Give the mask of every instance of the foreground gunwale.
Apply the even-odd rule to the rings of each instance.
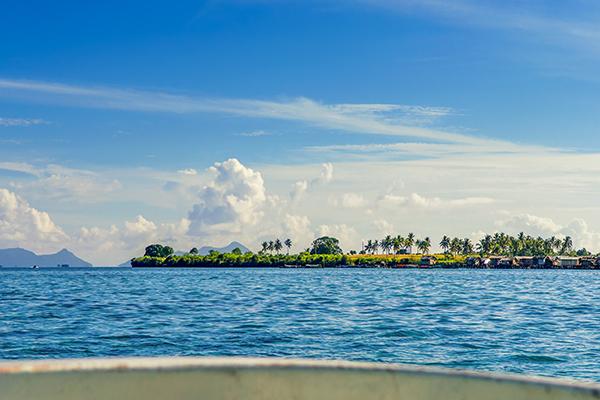
[[[0,361],[0,375],[23,374],[40,374],[74,372],[139,372],[150,371],[165,372],[210,370],[214,371],[235,369],[244,370],[328,371],[340,371],[374,373],[394,373],[406,375],[455,378],[465,378],[482,381],[489,381],[505,383],[516,383],[583,391],[589,394],[600,397],[600,384],[596,383],[566,379],[535,376],[525,376],[513,374],[465,370],[403,364],[326,360],[258,358],[233,357],[229,358],[213,357],[141,357],[139,358],[97,358]]]

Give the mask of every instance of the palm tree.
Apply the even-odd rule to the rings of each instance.
[[[480,257],[483,257],[486,253],[484,250],[484,244],[483,239],[482,239],[478,241],[475,246],[475,250],[479,253]]]
[[[553,239],[551,238],[547,239],[545,239],[543,243],[543,254],[547,255],[551,255],[553,252]]]
[[[562,241],[554,236],[553,235],[550,239],[550,240],[552,243],[552,245],[554,252],[558,253],[560,250],[562,246]]]
[[[450,242],[450,252],[455,255],[459,253],[462,249],[462,241],[458,238],[453,238]]]
[[[424,240],[425,243],[424,244],[425,253],[429,253],[429,251],[431,247],[431,241],[429,237],[426,237]]]
[[[479,251],[482,256],[490,254],[492,247],[492,243],[493,239],[491,235],[490,236],[489,234],[484,236],[479,242],[477,246]]]
[[[419,254],[421,251],[421,245],[422,245],[420,240],[418,238],[415,242],[415,246],[417,250],[417,254]]]
[[[473,245],[470,239],[469,238],[465,238],[462,243],[462,253],[465,255],[472,254],[474,249],[473,250]]]
[[[426,244],[425,244],[424,240],[419,240],[418,238],[415,242],[418,254],[420,251],[420,253],[425,254],[425,248]]]
[[[286,246],[287,250],[287,254],[289,255],[290,250],[292,246],[292,242],[289,238],[284,241],[284,245]]]
[[[496,232],[493,237],[492,244],[492,253],[496,255],[500,255],[503,251],[501,247],[501,245],[502,235],[498,232]]]
[[[526,237],[524,233],[525,232],[521,232],[517,235],[517,239],[519,243],[519,247],[521,248],[525,248],[526,246]]]
[[[409,254],[412,253],[412,247],[415,243],[415,236],[412,232],[408,234],[406,239],[405,240],[405,244],[407,251]]]
[[[281,242],[280,239],[276,239],[274,243],[273,248],[277,253],[278,255],[283,246]]]
[[[567,254],[572,251],[573,246],[573,242],[571,237],[570,236],[566,236],[563,241],[561,253],[563,254]]]
[[[423,254],[427,254],[431,246],[431,242],[428,236],[423,240],[417,240],[416,243],[418,250]]]
[[[383,239],[382,238],[381,243],[382,251],[388,255],[393,245],[393,243],[392,239],[390,235],[388,235]]]
[[[380,244],[378,240],[374,240],[372,244],[372,248],[373,254],[377,253],[380,246]]]
[[[274,243],[273,241],[269,241],[268,244],[267,250],[270,252],[272,252],[274,249]]]
[[[262,248],[261,253],[265,253],[267,251],[269,244],[269,243],[265,241],[261,243]]]
[[[405,240],[400,234],[393,239],[393,249],[395,254],[399,254],[401,248],[402,249],[404,247],[405,243]]]
[[[509,251],[512,256],[522,255],[524,249],[527,248],[527,242],[524,238],[522,242],[521,240],[517,238],[510,237],[508,241]]]
[[[444,253],[448,253],[448,251],[450,247],[450,241],[451,239],[447,236],[445,234],[439,244],[440,246],[444,251]]]

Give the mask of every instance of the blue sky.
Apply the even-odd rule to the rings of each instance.
[[[0,245],[21,245],[49,252],[65,243],[99,263],[110,263],[137,253],[145,240],[166,240],[183,247],[193,244],[221,244],[229,240],[284,235],[298,236],[299,247],[324,231],[346,237],[347,247],[360,246],[360,240],[390,231],[414,230],[435,220],[429,236],[445,233],[470,236],[499,229],[531,230],[534,234],[574,234],[582,245],[600,248],[598,234],[588,227],[600,221],[595,202],[600,143],[600,80],[596,77],[600,62],[600,5],[588,0],[564,1],[383,1],[239,1],[121,2],[10,2],[0,17],[0,137],[0,187],[18,198],[24,213],[3,225],[24,231],[19,235],[0,234]],[[93,230],[113,256],[104,258],[85,237]],[[54,226],[31,226],[29,208],[46,214]],[[207,199],[207,189],[219,191],[222,204]],[[557,194],[540,200],[538,192]],[[388,201],[395,202],[391,211],[382,205]],[[223,161],[237,159],[241,167]]]

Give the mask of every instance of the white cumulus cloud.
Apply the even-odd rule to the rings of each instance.
[[[307,191],[309,185],[307,180],[302,180],[295,182],[290,193],[291,201],[295,202],[299,201],[304,195]]]
[[[180,174],[184,175],[193,176],[197,175],[197,170],[196,170],[192,168],[185,168],[187,169],[183,169],[176,171]]]
[[[350,246],[358,241],[358,234],[356,230],[352,227],[346,224],[335,224],[325,225],[326,224],[318,226],[318,236],[331,236],[336,238],[340,241],[340,245],[344,251],[348,250],[343,246]]]
[[[391,235],[395,234],[395,229],[393,224],[388,221],[383,219],[375,220],[373,224],[375,228],[377,233],[381,236]]]
[[[282,224],[282,232],[293,240],[294,245],[310,243],[314,238],[314,233],[311,229],[311,220],[306,216],[286,214],[283,219]]]
[[[47,213],[36,209],[30,206],[28,202],[13,192],[0,188],[0,246],[5,247],[24,247],[36,250],[45,250],[56,245],[56,243],[64,242],[68,238],[61,228],[57,226]]]
[[[361,208],[366,206],[367,202],[364,197],[360,194],[354,193],[344,193],[341,197],[340,203],[342,207],[349,208]]]
[[[506,219],[497,221],[496,225],[500,228],[507,231],[512,234],[516,234],[521,231],[528,235],[545,237],[552,236],[563,237],[568,236],[572,237],[575,247],[585,247],[594,251],[600,248],[600,232],[592,230],[584,219],[580,218],[574,218],[566,226],[556,222],[551,218],[538,216],[524,213],[512,216]]]
[[[264,214],[264,207],[268,200],[263,179],[260,173],[245,166],[236,159],[230,159],[216,164],[208,169],[214,178],[198,192],[198,201],[187,216],[190,221],[188,234],[200,236],[209,233],[241,232],[243,228],[254,225],[259,221]]]
[[[316,188],[316,187],[330,183],[333,179],[333,164],[329,163],[325,163],[321,165],[319,176],[309,181],[307,180],[302,180],[295,182],[291,191],[290,195],[292,202],[296,202],[300,200],[306,193]]]
[[[466,207],[480,205],[486,205],[494,203],[494,199],[486,197],[469,197],[453,199],[444,199],[437,197],[427,197],[420,195],[417,193],[412,193],[408,196],[404,196],[392,194],[386,194],[380,201],[383,205],[400,206],[430,209]]]

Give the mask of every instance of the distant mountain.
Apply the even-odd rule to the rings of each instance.
[[[235,249],[235,248],[239,248],[243,253],[250,251],[247,247],[236,241],[234,241],[226,246],[221,248],[209,246],[204,246],[198,249],[200,255],[208,255],[210,251],[214,250],[220,253],[228,253]]]
[[[131,260],[127,260],[127,261],[122,263],[117,266],[119,267],[131,267]]]
[[[67,265],[71,267],[91,267],[92,264],[83,260],[68,250],[64,249],[54,254],[38,255],[28,250],[20,248],[10,248],[8,249],[0,249],[0,265],[5,266],[16,266],[18,267],[25,266],[29,267],[33,265],[51,267],[55,267],[59,265]]]

